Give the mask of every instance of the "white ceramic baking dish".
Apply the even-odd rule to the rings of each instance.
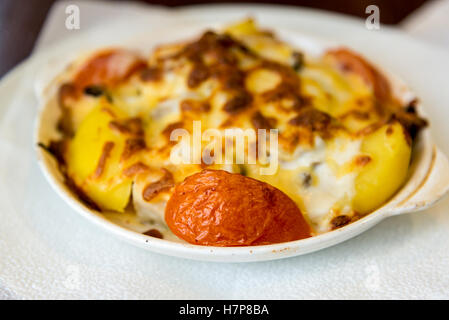
[[[316,251],[340,243],[365,231],[390,216],[426,209],[445,195],[449,188],[449,162],[432,141],[429,129],[424,129],[418,136],[412,155],[412,161],[406,183],[389,201],[375,211],[348,225],[330,232],[306,239],[272,245],[239,247],[215,247],[191,245],[180,241],[154,238],[142,234],[142,226],[130,216],[110,213],[105,214],[89,209],[66,186],[54,158],[41,148],[36,147],[38,162],[46,178],[57,193],[78,213],[120,238],[148,250],[168,255],[200,260],[223,262],[241,262],[270,260],[300,255]],[[57,137],[56,123],[59,115],[55,94],[56,82],[48,76],[57,74],[68,60],[45,66],[47,70],[36,85],[40,106],[34,137],[35,143],[45,143]],[[166,30],[163,36],[155,37],[153,43],[148,43],[149,34],[135,37],[122,46],[148,51],[150,47],[164,41],[175,41],[190,36],[198,35],[201,30],[197,28],[175,28],[170,32]],[[318,54],[324,50],[339,45],[329,41],[325,41],[286,30],[275,30],[281,38],[312,55]],[[391,82],[396,96],[405,103],[416,97],[399,78],[383,70]],[[419,113],[426,116],[422,106],[418,103],[417,108]]]

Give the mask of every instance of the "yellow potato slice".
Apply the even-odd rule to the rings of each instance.
[[[67,162],[68,174],[85,193],[92,200],[103,210],[112,210],[122,212],[128,203],[130,196],[132,179],[124,176],[121,173],[126,164],[120,160],[125,144],[126,135],[113,130],[109,127],[109,123],[113,120],[124,116],[124,114],[117,108],[103,102],[93,109],[82,122],[73,139],[69,145],[66,160]],[[99,165],[102,160],[104,165]]]
[[[396,192],[405,181],[410,161],[411,153],[411,147],[407,139],[406,134],[401,124],[395,122],[383,126],[365,138],[362,143],[361,150],[364,154],[368,155],[371,159],[361,170],[356,180],[355,185],[356,194],[353,201],[353,206],[354,210],[362,214],[366,214],[382,205]]]
[[[254,34],[258,32],[260,32],[259,31],[255,22],[253,19],[246,19],[244,20],[239,22],[231,25],[226,28],[225,31],[233,36],[238,36],[243,35]]]

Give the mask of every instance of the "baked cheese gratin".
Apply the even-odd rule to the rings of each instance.
[[[70,189],[90,208],[103,212],[132,213],[152,229],[146,234],[160,238],[169,233],[184,241],[195,244],[217,246],[261,245],[302,239],[345,226],[385,204],[406,181],[414,139],[427,122],[416,114],[414,99],[405,104],[397,99],[387,77],[361,56],[346,48],[340,47],[329,49],[318,56],[310,56],[280,40],[270,31],[259,29],[253,20],[248,19],[218,31],[207,31],[192,41],[163,45],[156,48],[148,59],[130,50],[115,48],[98,50],[75,61],[58,77],[59,131],[62,138],[41,146],[54,155]],[[276,149],[277,165],[273,174],[263,174],[260,169],[268,165],[258,157],[251,162],[232,161],[236,155],[232,153],[230,161],[196,161],[189,163],[172,163],[171,154],[179,145],[173,138],[173,132],[179,128],[194,135],[194,123],[199,121],[202,130],[265,129],[276,133]],[[245,151],[258,148],[260,136],[245,143]],[[208,141],[200,136],[200,146],[207,149]],[[268,152],[268,158],[274,158],[274,153]]]

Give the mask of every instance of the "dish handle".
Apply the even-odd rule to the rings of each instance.
[[[426,209],[442,198],[449,191],[449,162],[447,157],[436,147],[434,155],[428,174],[415,191],[404,200],[399,203],[393,211],[393,215],[409,212],[420,211]]]

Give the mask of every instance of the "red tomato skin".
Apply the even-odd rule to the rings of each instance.
[[[220,170],[204,170],[187,178],[177,186],[167,204],[165,212],[165,219],[170,229],[179,237],[192,244],[211,246],[238,246],[261,245],[292,241],[310,237],[310,228],[296,204],[286,195],[276,188],[266,183],[254,179]]]

